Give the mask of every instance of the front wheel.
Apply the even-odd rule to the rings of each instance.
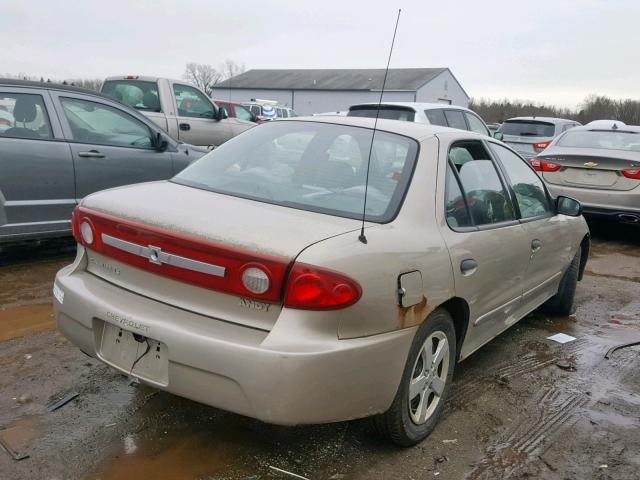
[[[456,338],[453,322],[448,312],[443,309],[437,309],[426,319],[418,330],[411,347],[400,385],[390,409],[373,420],[378,432],[400,446],[411,446],[420,442],[432,432],[438,422],[444,407],[444,402],[450,388],[456,357]]]

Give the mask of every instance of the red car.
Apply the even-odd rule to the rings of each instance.
[[[228,101],[218,100],[213,99],[214,103],[219,107],[225,109],[230,117],[250,121],[257,123],[263,123],[245,107],[238,103]]]

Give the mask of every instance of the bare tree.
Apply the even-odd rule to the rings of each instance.
[[[244,64],[239,64],[232,60],[227,58],[225,61],[220,64],[218,69],[220,73],[220,81],[225,80],[240,74],[246,71],[246,68]]]
[[[212,65],[192,63],[187,63],[183,78],[204,91],[207,95],[211,95],[214,85],[220,81],[221,75]]]
[[[88,89],[96,91],[100,91],[104,80],[99,79],[81,78],[77,78],[75,79],[66,79],[67,83],[71,84],[71,85]]]

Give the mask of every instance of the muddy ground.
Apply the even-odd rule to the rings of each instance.
[[[30,457],[17,461],[0,450],[0,479],[246,479],[291,478],[270,468],[275,467],[312,479],[488,479],[513,478],[576,479],[640,479],[640,347],[618,350],[609,361],[603,357],[611,346],[640,339],[640,229],[595,225],[592,255],[583,281],[578,286],[576,315],[565,318],[550,318],[534,313],[457,366],[445,417],[427,441],[412,449],[398,449],[373,436],[365,421],[297,428],[277,427],[194,403],[150,388],[130,385],[127,379],[80,352],[57,333],[51,316],[50,295],[54,271],[71,261],[73,246],[66,242],[50,242],[40,247],[23,247],[0,254],[0,433],[19,453]],[[48,412],[46,405],[74,391],[79,396],[56,411]],[[578,338],[564,346],[546,339],[559,331]]]

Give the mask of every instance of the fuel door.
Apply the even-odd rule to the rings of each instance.
[[[417,270],[401,274],[398,278],[398,304],[402,307],[409,307],[420,303],[423,299],[424,292],[421,272]]]

